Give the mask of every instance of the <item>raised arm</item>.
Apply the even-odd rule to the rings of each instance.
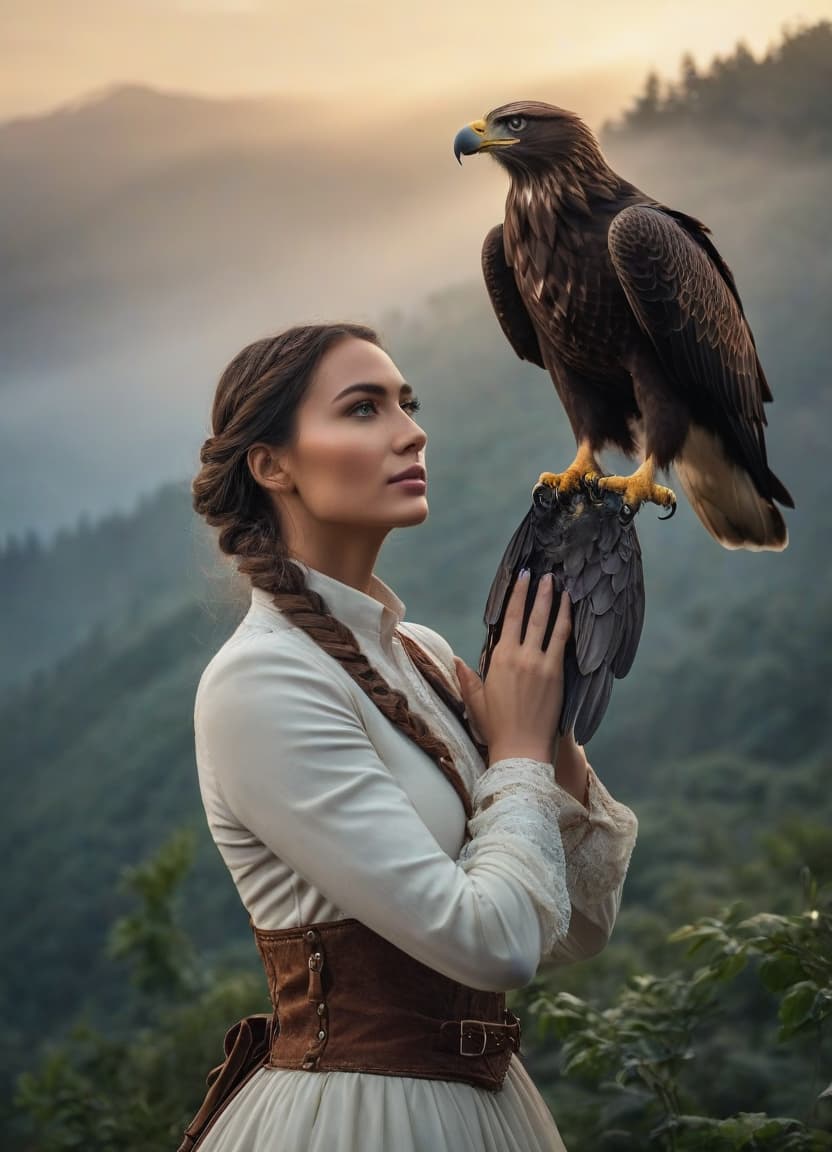
[[[362,724],[354,688],[325,655],[283,634],[272,633],[243,639],[200,682],[195,718],[199,756],[235,819],[337,906],[433,969],[473,987],[504,991],[529,982],[541,958],[568,930],[570,903],[565,887],[563,851],[557,829],[556,792],[550,765],[509,760],[495,765],[477,783],[472,839],[458,863],[443,852],[387,766],[380,760]]]
[[[558,825],[566,859],[566,881],[572,908],[569,934],[553,943],[550,958],[556,962],[565,963],[585,959],[602,951],[612,932],[620,904],[624,882],[637,833],[637,820],[630,808],[614,799],[587,761],[585,750],[569,735],[557,741],[554,758],[556,768]]]

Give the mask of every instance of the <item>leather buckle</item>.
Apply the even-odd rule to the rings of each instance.
[[[512,1036],[512,1043],[516,1052],[520,1052],[522,1033],[522,1029],[520,1019],[510,1010],[505,1010],[506,1027],[511,1031],[516,1030],[516,1039]]]
[[[459,1055],[466,1057],[480,1057],[484,1055],[486,1050],[488,1037],[486,1022],[472,1019],[462,1019],[460,1022],[460,1034]],[[466,1037],[466,1026],[478,1026],[481,1030],[481,1047],[477,1050],[466,1050],[465,1045],[466,1038],[470,1039],[473,1034],[469,1031],[468,1037]]]

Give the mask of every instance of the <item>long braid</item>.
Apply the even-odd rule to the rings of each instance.
[[[417,669],[450,711],[454,714],[482,758],[487,761],[488,748],[474,733],[469,722],[463,701],[456,693],[443,673],[419,645],[409,636],[403,633],[399,633],[400,640]]]
[[[248,448],[257,443],[284,444],[292,438],[296,412],[322,356],[338,341],[349,337],[378,344],[377,334],[359,324],[301,326],[247,345],[227,366],[217,386],[212,413],[213,434],[204,441],[200,452],[201,470],[192,483],[193,508],[219,531],[218,544],[222,553],[235,557],[238,569],[254,586],[270,594],[276,606],[342,667],[390,721],[433,760],[457,792],[468,818],[472,815],[471,802],[447,745],[433,733],[427,723],[411,710],[404,694],[392,688],[366,658],[351,630],[329,612],[323,599],[307,587],[303,569],[292,561],[282,540],[277,512],[266,491],[254,480],[247,463]],[[462,703],[433,662],[407,636],[401,639],[419,671],[470,733]]]
[[[279,610],[339,664],[384,715],[433,760],[459,796],[468,820],[472,814],[471,800],[447,744],[434,734],[426,722],[411,709],[404,693],[390,686],[362,651],[353,632],[328,610],[323,598],[307,586],[303,570],[290,560],[275,532],[273,520],[261,520],[244,531],[238,519],[234,544],[240,573],[249,577],[252,585],[269,593]],[[462,704],[431,660],[410,638],[400,634],[403,643],[420,672],[470,733]]]

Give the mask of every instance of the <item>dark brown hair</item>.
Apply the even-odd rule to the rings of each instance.
[[[221,552],[235,557],[238,570],[252,585],[269,593],[282,613],[312,638],[327,654],[336,659],[385,716],[433,760],[455,788],[469,818],[471,814],[470,800],[447,745],[410,709],[405,694],[391,687],[363,654],[352,631],[329,612],[323,598],[308,588],[303,570],[289,558],[273,503],[248,468],[247,449],[260,441],[277,446],[288,443],[294,434],[297,410],[325,353],[341,340],[352,337],[381,346],[377,332],[360,324],[299,325],[246,346],[231,360],[218,381],[212,409],[212,432],[199,451],[202,467],[192,483],[193,509],[219,531],[218,542]],[[461,701],[437,667],[409,637],[398,634],[413,663],[470,733]]]

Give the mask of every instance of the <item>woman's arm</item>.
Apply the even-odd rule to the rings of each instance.
[[[587,759],[583,747],[576,744],[573,733],[571,732],[561,737],[556,737],[554,760],[556,782],[584,806],[588,807],[588,794],[589,784]]]
[[[571,733],[553,740],[551,759],[555,767],[556,820],[565,852],[565,876],[572,909],[568,934],[555,939],[547,957],[562,963],[585,959],[601,952],[612,932],[620,904],[624,881],[637,833],[637,821],[633,811],[613,798],[589,765],[585,752]],[[408,624],[417,640],[442,667],[459,692],[461,688],[454,654],[444,637],[424,626]]]
[[[590,766],[584,750],[571,733],[557,739],[554,756],[557,793],[558,824],[566,860],[566,881],[572,907],[569,935],[555,942],[549,958],[562,963],[585,959],[601,952],[612,932],[620,904],[624,882],[637,835],[637,819],[630,809],[613,798]]]
[[[474,797],[473,838],[458,863],[444,853],[367,737],[352,686],[328,657],[298,635],[271,633],[247,638],[232,647],[200,682],[195,717],[199,761],[238,822],[337,906],[436,971],[474,987],[496,990],[518,987],[532,979],[541,958],[567,930],[571,904],[565,888],[563,850],[557,830],[556,788],[550,764],[506,762],[494,765],[480,778]]]

